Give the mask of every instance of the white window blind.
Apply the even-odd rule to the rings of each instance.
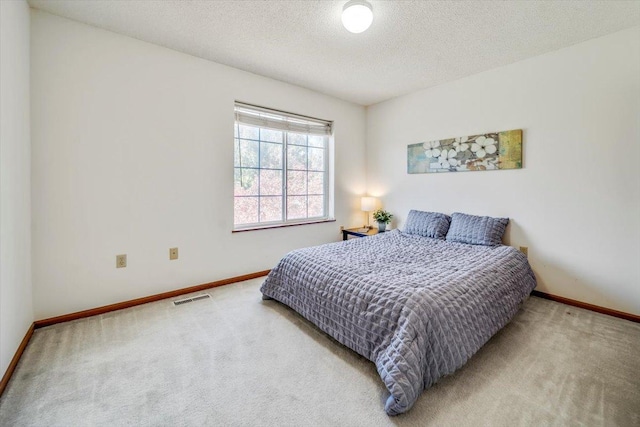
[[[303,133],[311,135],[332,135],[332,122],[288,113],[236,102],[235,106],[236,122],[247,125],[290,132]]]

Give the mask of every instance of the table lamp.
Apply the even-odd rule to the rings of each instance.
[[[374,197],[362,197],[361,200],[361,210],[365,212],[366,212],[367,222],[366,228],[369,229],[372,227],[369,224],[369,212],[373,211],[376,209],[377,201]]]

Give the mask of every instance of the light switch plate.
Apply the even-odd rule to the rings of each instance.
[[[175,248],[170,248],[169,251],[169,258],[170,260],[174,260],[178,259],[178,249],[177,247]]]

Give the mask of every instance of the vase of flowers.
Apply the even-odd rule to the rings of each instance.
[[[386,229],[386,225],[390,222],[393,215],[385,210],[379,209],[377,210],[373,212],[373,216],[374,220],[378,223],[378,226],[379,232],[384,232]]]

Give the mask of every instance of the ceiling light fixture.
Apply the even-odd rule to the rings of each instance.
[[[342,22],[345,28],[352,33],[361,33],[368,29],[373,20],[372,5],[366,1],[362,0],[351,0],[344,5],[342,15]]]

